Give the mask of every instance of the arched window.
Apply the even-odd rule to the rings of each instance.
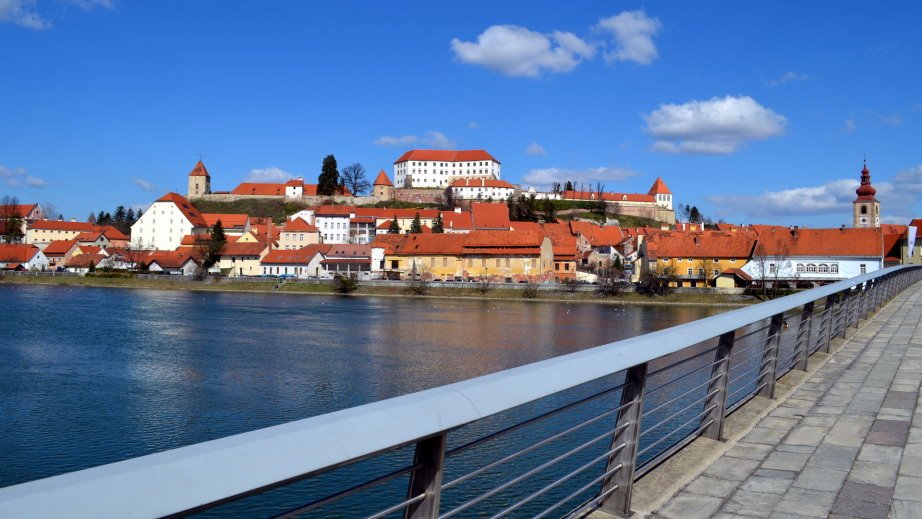
[[[838,273],[838,264],[831,264],[830,267],[830,273]]]
[[[798,263],[796,267],[796,271],[799,273],[804,272],[804,265]]]
[[[829,271],[829,266],[826,264],[820,264],[818,267],[818,272],[823,273],[828,273]]]
[[[808,273],[812,273],[816,272],[816,265],[814,264],[807,264],[806,269],[806,270]]]
[[[861,215],[867,214],[867,206],[862,205],[860,209],[860,214],[863,214]]]

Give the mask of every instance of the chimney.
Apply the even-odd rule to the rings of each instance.
[[[72,218],[71,217],[70,222],[76,222],[76,218]]]
[[[481,180],[481,187],[485,187],[485,180],[483,177]]]
[[[696,245],[700,246],[700,236],[695,236],[694,240],[695,244]]]
[[[461,212],[461,208],[459,207],[455,207],[454,210],[454,212],[460,214]]]
[[[842,224],[840,230],[840,231],[844,231],[846,227],[844,224]]]
[[[793,238],[797,239],[799,227],[797,225],[793,225],[795,226],[792,226],[792,234]]]

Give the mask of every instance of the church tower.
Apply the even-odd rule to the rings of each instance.
[[[861,172],[861,183],[859,187],[856,191],[857,197],[853,203],[853,226],[857,228],[876,228],[880,227],[880,204],[875,197],[876,189],[871,186],[870,173],[865,161],[864,167]]]
[[[187,198],[191,199],[199,197],[203,195],[211,193],[210,182],[210,176],[202,161],[200,160],[189,174],[188,179],[188,191]]]

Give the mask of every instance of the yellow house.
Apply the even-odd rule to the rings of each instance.
[[[680,231],[656,231],[648,234],[640,247],[643,260],[643,268],[650,272],[659,272],[674,280],[670,285],[684,287],[708,287],[715,286],[718,279],[725,272],[741,268],[750,260],[757,236],[750,232],[699,231],[694,232]],[[720,282],[722,286],[729,281],[725,279]]]
[[[282,229],[279,234],[278,249],[283,250],[298,250],[308,245],[320,243],[320,234],[319,229],[300,218],[296,218],[287,223],[286,227]]]
[[[266,244],[258,241],[252,242],[242,242],[238,241],[231,243],[226,243],[219,253],[219,260],[217,265],[221,272],[230,277],[259,276],[261,273],[261,260],[268,254],[269,250]]]
[[[96,231],[98,230],[97,225],[85,222],[73,222],[50,220],[37,220],[29,224],[26,230],[25,239],[25,244],[33,244],[43,249],[48,244],[53,241],[68,240],[75,238],[82,233]]]

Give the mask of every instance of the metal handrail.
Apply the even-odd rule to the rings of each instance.
[[[267,428],[0,489],[0,517],[156,517],[194,512],[315,476],[408,445],[438,450],[437,460],[444,459],[444,436],[450,430],[616,373],[628,371],[628,377],[641,377],[636,412],[640,412],[647,363],[766,319],[779,324],[785,312],[842,293],[887,277],[885,301],[909,286],[905,276],[897,276],[917,267],[904,266],[885,269],[822,287],[625,340],[448,385]],[[618,455],[631,460],[614,484],[605,483],[595,503],[607,495],[617,496],[630,491],[638,449],[633,443]],[[770,378],[759,377],[755,393],[773,397],[779,331],[768,335],[762,369],[769,369]],[[699,432],[716,422],[709,414],[719,407],[708,403]],[[638,426],[633,424],[629,432],[637,442]],[[852,296],[854,307],[868,299]],[[846,328],[849,308],[844,309]],[[920,278],[916,271],[912,282]]]

